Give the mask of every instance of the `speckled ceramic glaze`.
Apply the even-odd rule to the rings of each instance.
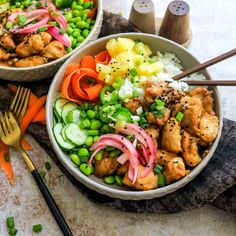
[[[112,197],[129,200],[134,200],[151,199],[156,197],[160,197],[175,191],[188,183],[198,175],[207,164],[211,158],[217,146],[221,134],[222,120],[220,101],[219,94],[217,88],[213,88],[214,94],[216,115],[218,115],[220,123],[220,130],[218,135],[211,147],[207,156],[203,159],[201,163],[192,170],[189,175],[174,183],[164,187],[152,190],[144,191],[137,191],[121,186],[121,187],[114,185],[107,185],[103,183],[103,180],[92,175],[88,177],[81,173],[77,167],[73,165],[73,164],[65,153],[61,150],[56,141],[52,132],[53,120],[53,113],[52,109],[53,103],[59,91],[65,70],[70,63],[79,62],[84,55],[94,55],[96,54],[105,48],[106,42],[112,38],[121,37],[127,37],[133,39],[139,39],[150,46],[153,52],[157,51],[174,53],[180,58],[185,69],[189,68],[200,63],[199,61],[185,49],[177,44],[173,43],[173,42],[157,36],[140,33],[125,33],[123,34],[113,35],[103,38],[102,38],[90,43],[84,47],[80,49],[64,63],[55,76],[50,88],[48,95],[46,109],[47,128],[50,140],[55,151],[59,159],[66,168],[76,179],[84,184],[88,187],[98,192]],[[207,79],[211,79],[207,71],[203,72]]]
[[[74,50],[70,53],[59,59],[46,64],[41,65],[32,67],[24,68],[8,67],[0,66],[0,79],[15,81],[35,81],[49,78],[55,75],[55,74],[68,57],[69,57],[78,51],[86,44],[91,41],[97,39],[99,35],[101,30],[103,17],[103,13],[102,0],[97,0],[97,15],[95,24],[89,35],[87,37],[81,44],[81,45]]]

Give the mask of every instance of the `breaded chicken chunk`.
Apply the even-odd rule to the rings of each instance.
[[[170,110],[168,108],[164,108],[163,111],[164,112],[163,116],[159,117],[154,115],[154,113],[153,112],[149,112],[147,118],[148,123],[155,124],[161,126],[165,125],[169,118],[170,114]]]
[[[157,187],[158,179],[158,175],[155,175],[152,170],[146,177],[142,178],[141,178],[138,176],[134,185],[132,185],[132,181],[130,180],[128,176],[128,172],[126,172],[126,173],[122,180],[123,184],[136,189],[141,190],[149,190],[153,189]],[[141,165],[139,165],[138,169],[138,173],[142,173],[145,169],[146,168]]]
[[[142,105],[142,100],[139,98],[130,98],[128,102],[123,105],[130,110],[133,114],[136,114],[136,110]]]
[[[58,41],[54,41],[50,42],[42,51],[41,54],[42,56],[52,60],[61,58],[62,57],[66,54],[65,48],[64,48],[63,44]]]
[[[201,162],[201,158],[198,152],[198,150],[197,139],[192,137],[191,136],[190,134],[185,131],[184,132],[182,138],[182,155],[187,165],[193,167],[197,165],[197,164]]]
[[[46,58],[39,56],[32,56],[30,57],[26,57],[28,58],[21,59],[16,62],[15,61],[15,66],[18,67],[29,67],[45,64],[47,62]]]
[[[35,35],[31,35],[28,41],[28,44],[32,47],[33,53],[34,54],[39,53],[43,50],[44,46],[45,46],[43,41],[40,35],[38,34],[33,34]]]
[[[32,48],[28,43],[22,42],[21,43],[17,45],[16,50],[16,52],[20,57],[25,58],[33,55],[34,53],[33,49]]]
[[[118,167],[117,171],[115,172],[119,175],[124,175],[127,171],[128,173],[129,163],[127,160],[125,163]]]
[[[159,128],[154,126],[149,126],[151,127],[145,128],[145,131],[149,134],[153,141],[156,149],[158,148],[158,145],[157,140],[159,136],[160,130]]]
[[[0,39],[0,45],[6,49],[15,49],[16,47],[16,46],[12,38],[12,35],[10,34],[4,34]]]
[[[52,38],[51,34],[50,34],[46,32],[40,32],[40,35],[42,40],[44,44],[45,47],[47,45],[51,42]]]
[[[157,149],[157,164],[164,166],[168,163],[167,162],[171,160],[172,158],[177,157],[177,154],[176,153],[172,153],[164,150],[162,149]]]
[[[4,48],[0,46],[0,60],[4,60],[2,61],[8,60],[11,56],[11,54],[7,52]]]
[[[170,118],[163,128],[161,143],[161,148],[170,152],[177,153],[181,152],[182,151],[181,144],[181,130],[180,123],[174,118]]]

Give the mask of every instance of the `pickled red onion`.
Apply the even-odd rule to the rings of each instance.
[[[69,47],[71,47],[71,41],[69,37],[65,34],[60,34],[60,30],[55,26],[49,26],[48,28],[48,32],[56,39],[61,42],[64,46]]]

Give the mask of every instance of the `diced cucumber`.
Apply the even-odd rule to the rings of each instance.
[[[78,146],[82,145],[84,144],[87,137],[87,132],[85,130],[81,130],[78,124],[74,123],[69,123],[68,125],[67,123],[67,128],[65,130],[65,134],[66,138],[70,140],[73,143]]]
[[[67,103],[63,106],[61,114],[62,119],[64,123],[68,123],[66,118],[69,112],[73,110],[78,109],[78,105],[73,102],[68,102],[70,103]]]
[[[76,109],[75,109],[71,111],[67,114],[66,118],[67,122],[68,123],[79,123],[80,119],[80,110]]]
[[[71,150],[76,147],[75,146],[75,145],[65,141],[62,136],[62,131],[63,127],[62,123],[57,123],[53,128],[53,132],[57,142],[60,146],[62,148],[66,150]]]
[[[54,103],[54,108],[57,113],[58,116],[59,114],[60,118],[62,113],[62,108],[63,108],[65,104],[71,102],[67,99],[63,98],[58,98]]]

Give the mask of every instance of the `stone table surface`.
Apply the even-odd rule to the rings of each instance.
[[[195,210],[173,214],[133,214],[95,205],[89,201],[66,179],[55,165],[52,165],[52,169],[47,173],[46,178],[47,184],[52,194],[62,211],[75,236],[84,235],[88,236],[99,235],[133,235],[137,236],[150,235],[165,235],[172,236],[199,235],[230,236],[236,234],[236,214],[228,213],[210,206],[206,206]],[[15,173],[15,185],[11,187],[6,176],[0,171],[0,236],[8,235],[5,221],[8,215],[13,215],[15,218],[15,223],[19,236],[26,236],[35,235],[32,231],[32,224],[42,223],[43,227],[43,231],[37,235],[48,236],[58,236],[62,235],[57,225],[48,209],[29,172],[20,156],[12,150],[12,160]],[[197,0],[187,0],[190,6],[191,12],[191,27],[193,35],[192,41],[188,49],[192,53],[202,62],[226,51],[236,47],[236,0]],[[233,87],[220,88],[220,92],[222,100],[224,117],[234,120],[236,120],[236,89]],[[212,67],[208,70],[214,79],[236,79],[236,58],[232,58]],[[128,17],[132,2],[131,0],[103,0],[105,9]],[[31,155],[33,160],[38,168],[42,169],[45,161],[50,160],[46,154],[32,138],[28,137],[34,149]],[[157,17],[163,16],[170,0],[153,0]]]

